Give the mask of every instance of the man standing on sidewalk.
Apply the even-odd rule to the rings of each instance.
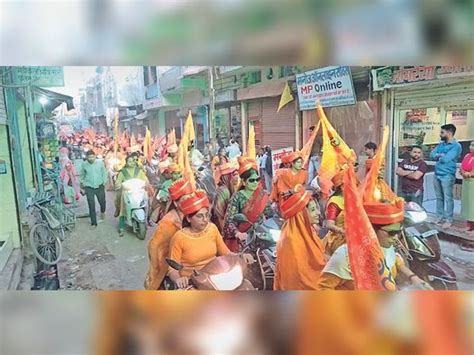
[[[89,150],[86,155],[86,161],[83,162],[80,172],[80,177],[81,189],[84,189],[86,194],[91,222],[91,229],[95,229],[97,226],[97,220],[95,206],[95,197],[96,195],[100,206],[100,219],[104,221],[106,206],[105,187],[104,187],[108,180],[107,172],[103,160],[96,160],[96,156],[93,150]]]
[[[413,201],[422,207],[423,199],[423,188],[424,176],[428,168],[426,163],[422,158],[422,147],[415,145],[411,147],[410,154],[411,157],[403,160],[399,165],[396,172],[401,177],[402,197],[408,202]]]
[[[452,227],[454,205],[453,196],[453,188],[455,180],[456,168],[456,164],[461,154],[462,148],[460,144],[454,138],[456,127],[452,124],[442,125],[440,134],[441,142],[430,154],[431,159],[436,161],[434,185],[436,197],[436,207],[437,219],[436,224],[441,225],[444,229]]]

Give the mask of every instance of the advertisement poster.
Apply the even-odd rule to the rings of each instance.
[[[308,110],[316,108],[316,101],[319,100],[322,107],[330,107],[356,104],[356,100],[353,85],[350,67],[346,66],[332,66],[306,72],[296,75],[296,79],[298,94],[300,110]]]
[[[425,108],[427,109],[422,109],[400,110],[400,147],[404,147],[413,145],[432,144],[439,142],[439,133],[441,124],[440,117],[441,119],[439,108]]]
[[[288,148],[284,148],[275,150],[272,151],[272,153],[273,171],[276,171],[279,167],[281,163],[281,157],[286,153],[295,151],[293,147],[286,147]]]
[[[456,131],[455,138],[459,141],[474,140],[474,110],[454,110],[452,111],[447,111],[446,116],[446,123],[451,123],[455,125],[457,129]]]

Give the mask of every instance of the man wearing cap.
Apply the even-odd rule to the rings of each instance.
[[[413,284],[418,284],[425,285],[425,282],[413,273],[404,263],[403,259],[395,250],[394,246],[398,241],[399,234],[401,233],[401,224],[404,218],[403,199],[396,199],[390,203],[373,202],[364,204],[365,211],[371,223],[383,252],[386,269],[384,275],[384,279],[391,283],[391,287],[396,288],[395,279],[399,273],[403,274]],[[323,270],[318,286],[320,290],[331,289],[353,290],[355,288],[353,279],[350,268],[347,244],[344,244],[337,249],[331,257]]]
[[[159,222],[153,235],[150,240],[148,245],[149,267],[145,282],[145,288],[149,290],[157,290],[160,286],[168,271],[168,266],[165,258],[169,256],[170,252],[170,243],[174,234],[182,228],[182,221],[184,217],[183,213],[179,210],[179,202],[188,197],[194,192],[190,182],[181,178],[173,182],[169,188],[169,194],[171,201],[170,209]]]
[[[282,229],[280,238],[277,244],[277,259],[275,271],[274,290],[316,290],[321,273],[326,263],[323,244],[318,235],[319,230],[318,226],[320,210],[316,202],[311,199],[311,193],[305,190],[302,185],[297,185],[291,195],[280,204],[280,209],[282,216],[286,221]]]
[[[220,178],[213,203],[212,214],[212,220],[216,225],[221,233],[223,232],[225,218],[225,214],[231,198],[238,189],[239,181],[238,165],[237,161],[232,161],[219,166],[220,174]]]

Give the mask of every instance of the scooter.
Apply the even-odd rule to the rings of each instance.
[[[190,280],[190,285],[184,290],[190,290],[194,289],[203,290],[234,291],[240,290],[243,291],[250,291],[255,290],[251,282],[244,278],[247,270],[247,264],[240,255],[228,255],[216,257],[203,268],[199,270],[193,270]],[[174,260],[167,258],[166,261],[171,268],[178,271],[183,269],[183,265]],[[164,289],[176,289],[176,287],[168,278],[164,281],[169,285]]]
[[[399,242],[396,246],[397,251],[402,255],[412,271],[422,279],[429,283],[434,289],[443,290],[457,290],[456,275],[449,265],[440,260],[441,256],[441,250],[438,235],[438,231],[430,226],[427,222],[427,215],[425,210],[420,206],[414,202],[409,202],[405,204],[405,217]]]
[[[271,289],[275,273],[276,257],[276,246],[281,234],[281,230],[284,220],[278,217],[274,217],[264,221],[263,223],[252,226],[248,233],[247,239],[242,246],[242,252],[250,253],[256,256],[263,284],[262,289],[267,291],[267,283],[270,288]],[[235,222],[240,223],[249,222],[247,218],[244,214],[236,214],[233,219]]]
[[[134,232],[140,240],[144,240],[146,236],[148,207],[148,195],[145,189],[145,181],[136,178],[125,181],[123,184],[123,191],[122,189],[125,211],[125,219],[128,226],[132,227]]]
[[[196,170],[195,175],[197,188],[205,190],[211,203],[214,200],[216,192],[216,183],[215,183],[212,171],[208,163],[202,165]]]

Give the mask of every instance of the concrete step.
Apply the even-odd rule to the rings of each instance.
[[[0,274],[0,290],[17,290],[20,282],[20,278],[23,264],[23,254],[22,249],[18,248],[13,250],[4,268]]]

